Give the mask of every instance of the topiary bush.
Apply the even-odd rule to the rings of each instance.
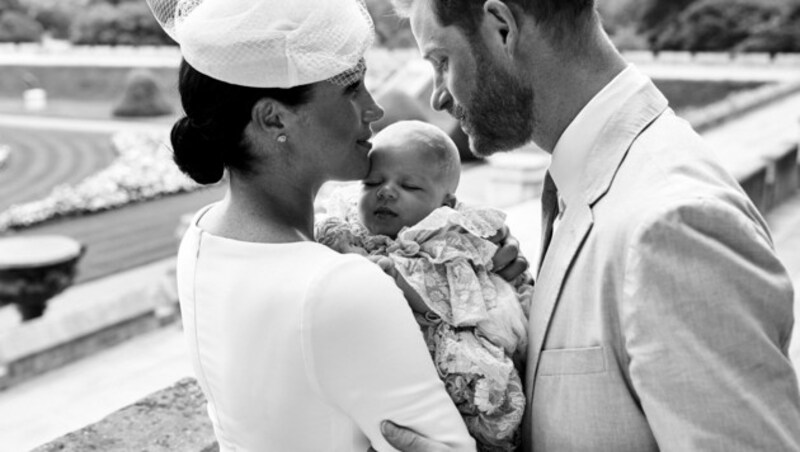
[[[666,25],[658,35],[653,37],[652,44],[654,50],[720,51],[732,50],[750,36],[753,30],[771,23],[781,15],[781,9],[778,2],[767,0],[700,0],[693,3]]]
[[[131,71],[127,79],[124,93],[122,98],[113,109],[112,114],[118,117],[147,117],[167,115],[173,113],[173,108],[166,99],[159,85],[155,76],[151,71],[143,69],[136,69]]]
[[[0,42],[37,42],[41,41],[43,30],[42,26],[32,18],[22,12],[14,10],[4,10],[0,9]]]

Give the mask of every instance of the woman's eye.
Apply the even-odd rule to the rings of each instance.
[[[358,93],[362,85],[362,80],[357,81],[351,84],[346,87],[346,92],[349,94],[353,94]]]
[[[363,181],[363,185],[366,187],[375,187],[379,185],[379,183],[370,181]]]
[[[407,185],[404,185],[403,188],[407,189],[405,190],[414,191],[422,189],[419,187]]]

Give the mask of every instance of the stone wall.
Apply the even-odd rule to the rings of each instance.
[[[66,435],[37,448],[32,452],[82,452],[91,451],[114,452],[215,452],[219,451],[206,410],[206,400],[195,380],[188,377],[176,383],[106,417],[98,422]]]

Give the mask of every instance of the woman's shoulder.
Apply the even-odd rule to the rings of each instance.
[[[326,262],[317,271],[310,285],[322,288],[328,292],[340,290],[350,293],[355,293],[394,286],[394,282],[376,265],[361,255],[353,254],[340,254],[321,245],[319,246],[325,250],[320,252],[326,255]]]

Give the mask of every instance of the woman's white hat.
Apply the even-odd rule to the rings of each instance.
[[[346,85],[362,76],[363,70],[363,55],[373,42],[374,30],[372,21],[362,0],[147,0],[156,18],[164,29],[180,46],[184,59],[198,71],[213,78],[236,85],[264,88],[287,88],[327,80]]]

